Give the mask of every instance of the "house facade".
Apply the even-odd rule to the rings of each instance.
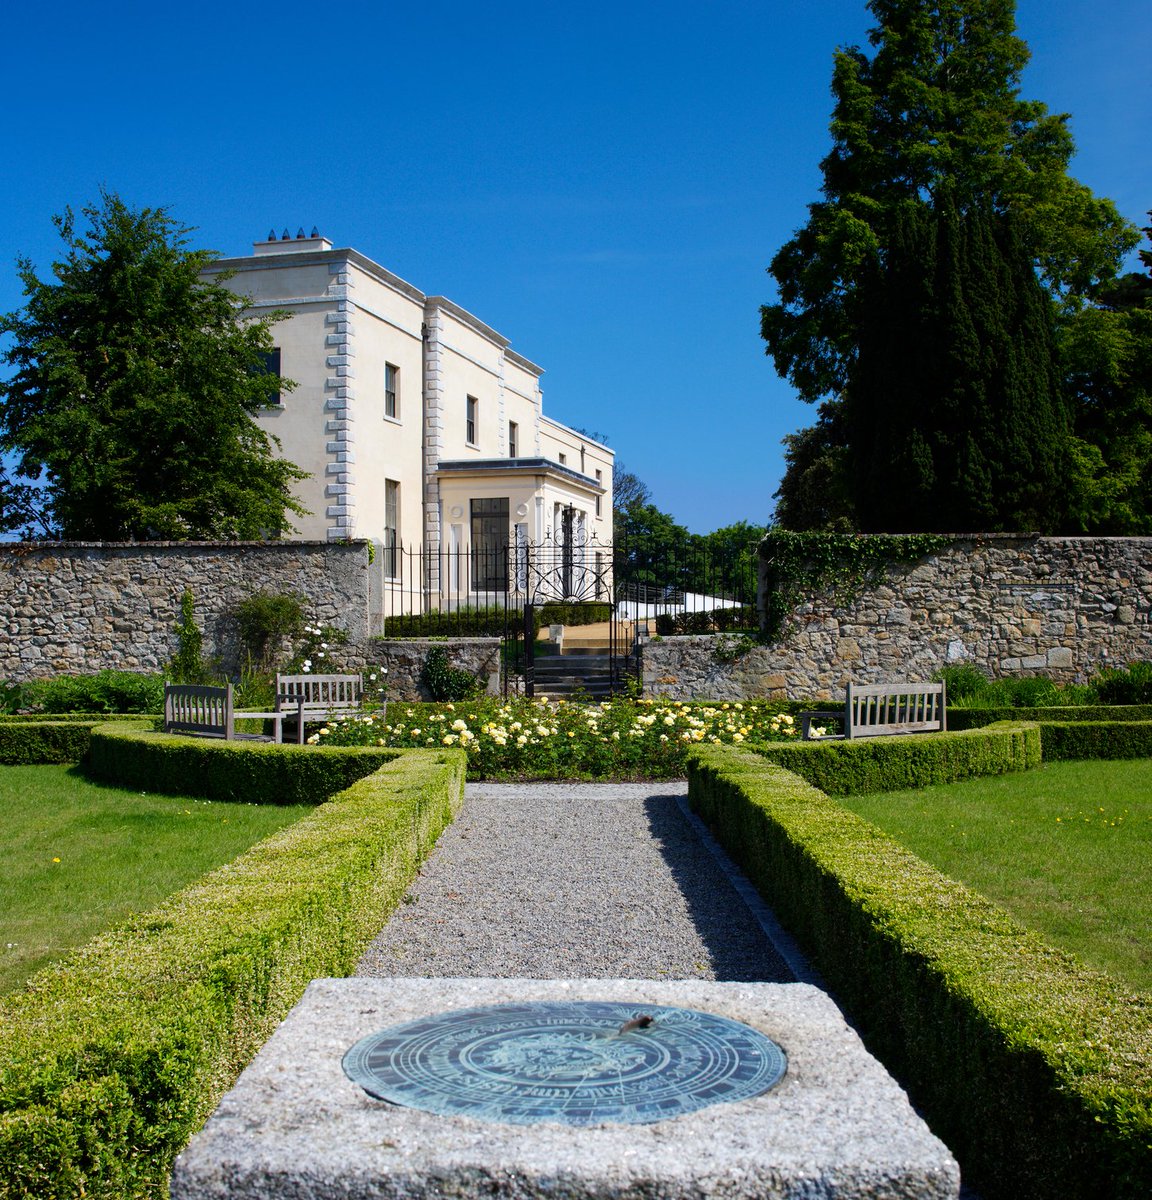
[[[280,442],[281,453],[310,474],[295,489],[310,515],[298,519],[298,535],[309,540],[368,539],[376,545],[381,588],[404,592],[403,609],[482,602],[487,594],[518,588],[517,547],[563,545],[570,563],[592,545],[611,546],[613,451],[544,415],[540,382],[542,368],[512,349],[509,340],[444,296],[425,294],[354,249],[336,248],[323,236],[287,235],[256,243],[252,256],[216,260],[205,274],[228,273],[224,285],[249,299],[251,312],[286,311],[291,315],[273,327],[276,349],[269,361],[270,374],[295,381],[295,389],[277,393],[257,421]],[[423,554],[422,578],[414,579],[416,550]]]

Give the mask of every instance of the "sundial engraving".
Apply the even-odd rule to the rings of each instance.
[[[347,1076],[379,1100],[445,1115],[461,1115],[515,1124],[551,1121],[580,1127],[605,1122],[645,1124],[680,1116],[713,1104],[748,1099],[771,1089],[785,1073],[787,1059],[778,1045],[749,1025],[697,1010],[637,1004],[595,1002],[532,1002],[455,1010],[384,1029],[362,1039],[347,1052],[342,1063]]]

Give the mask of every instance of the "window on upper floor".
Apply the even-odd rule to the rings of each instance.
[[[515,458],[519,457],[519,436],[518,423],[510,421],[508,429],[508,440],[509,458]]]
[[[561,452],[558,456],[558,460],[561,465],[566,465],[567,457],[565,453]]]
[[[399,419],[399,368],[391,363],[385,363],[384,398],[384,413],[387,418]]]
[[[383,536],[383,571],[386,578],[393,579],[399,577],[399,540],[398,536],[399,522],[400,485],[397,481],[385,480],[385,516]]]
[[[478,444],[478,401],[476,397],[468,396],[466,403],[466,443],[472,447]]]
[[[269,376],[267,397],[265,402],[270,406],[279,406],[283,403],[279,382],[282,376],[281,365],[281,350],[278,346],[270,350],[260,352],[260,358],[264,368],[260,373]]]
[[[595,512],[597,517],[602,516],[602,496],[598,493],[595,500]],[[598,485],[603,486],[603,474],[601,469],[595,469],[595,477]]]

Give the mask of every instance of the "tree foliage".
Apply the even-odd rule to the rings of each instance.
[[[1095,532],[1112,535],[1147,535],[1152,533],[1152,251],[1144,250],[1139,255],[1146,272],[1132,272],[1096,290],[1090,303],[1062,324],[1060,346],[1067,385],[1075,413],[1075,437],[1072,444],[1072,504],[1068,522],[1069,532]],[[1152,227],[1143,230],[1152,239]]]
[[[54,282],[41,281],[28,259],[18,262],[26,300],[23,309],[0,318],[0,330],[14,339],[3,358],[16,371],[0,388],[0,449],[15,457],[17,473],[2,493],[5,528],[82,540],[214,539],[272,537],[291,529],[287,514],[305,512],[289,493],[290,483],[306,474],[274,454],[275,443],[252,418],[269,401],[264,354],[272,348],[271,318],[244,319],[235,294],[199,276],[214,254],[188,248],[187,230],[161,209],[131,209],[115,194],[102,192],[100,204],[83,209],[89,228],[80,234],[71,209],[54,219],[64,244],[64,257],[53,265]]]
[[[999,217],[980,207],[961,215],[945,196],[931,215],[909,207],[895,231],[883,270],[865,285],[871,301],[863,322],[854,382],[842,401],[847,418],[853,504],[864,532],[885,532],[1046,529],[1060,510],[1066,472],[1068,422],[1056,369],[1052,309],[1008,216]]]
[[[868,471],[894,482],[909,468],[919,487],[938,474],[931,446],[961,435],[954,429],[937,430],[930,420],[982,392],[984,409],[1006,416],[1024,402],[1019,386],[1025,363],[993,362],[1012,348],[1014,322],[1029,329],[1029,345],[1021,353],[1044,377],[1030,403],[1043,406],[1051,367],[1038,359],[1052,343],[1038,305],[1073,314],[1115,272],[1136,235],[1109,200],[1097,198],[1066,171],[1074,148],[1066,117],[1019,95],[1019,80],[1029,52],[1015,31],[1014,0],[868,0],[878,24],[869,35],[871,54],[853,46],[836,52],[833,73],[832,149],[822,164],[823,196],[809,207],[809,220],[776,254],[769,269],[778,287],[777,301],[762,308],[762,332],[777,369],[809,402],[823,402],[819,423],[788,441],[788,473],[781,488],[778,519],[823,529],[876,523],[860,506],[878,493],[860,481]],[[837,411],[859,389],[876,386],[879,360],[885,360],[894,407],[902,409],[929,445],[909,435],[885,462],[882,443],[858,454],[853,442],[862,425]],[[979,492],[1001,490],[1000,463],[986,462],[986,448],[975,447],[966,468]],[[1061,405],[1026,415],[1015,442],[1024,445],[1038,426],[1060,439]],[[1002,298],[982,284],[963,285],[969,267],[984,280],[1011,277],[1014,288]],[[912,336],[899,337],[900,321],[909,330],[932,326],[931,354]],[[1029,263],[1043,291],[1029,296],[1024,266]],[[814,503],[813,488],[825,484],[827,501]],[[1031,469],[1024,460],[1011,466],[1014,476]],[[951,271],[938,260],[946,252],[954,258]],[[1001,520],[1016,520],[1009,504]],[[1054,450],[1044,448],[1044,471]]]

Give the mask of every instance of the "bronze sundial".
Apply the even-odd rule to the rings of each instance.
[[[462,1115],[517,1125],[550,1121],[581,1127],[605,1122],[645,1124],[680,1116],[713,1104],[748,1099],[769,1090],[784,1074],[787,1060],[778,1045],[753,1028],[728,1018],[690,1009],[593,1001],[589,1002],[530,1002],[455,1010],[387,1028],[362,1039],[347,1052],[342,1063],[347,1076],[379,1100],[444,1115]]]

